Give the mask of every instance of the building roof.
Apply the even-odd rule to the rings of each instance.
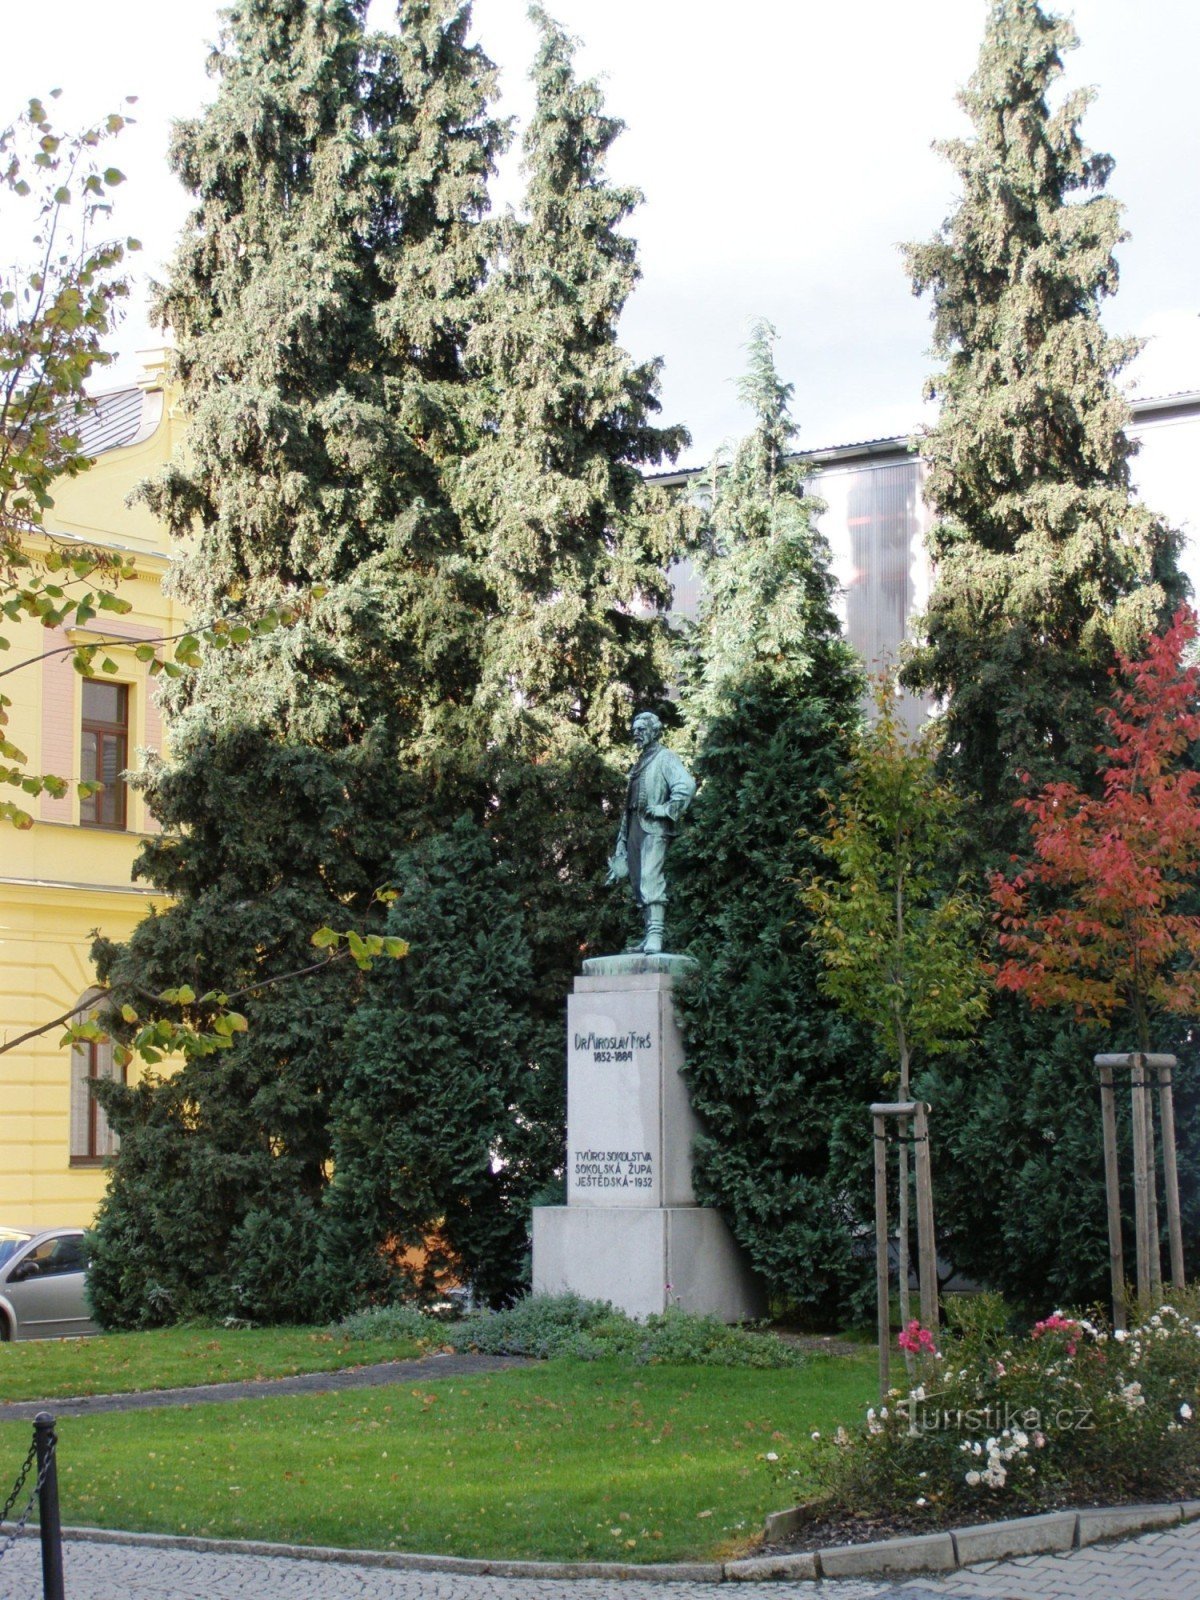
[[[818,467],[848,460],[865,460],[882,457],[894,460],[916,453],[919,449],[920,432],[911,435],[882,438],[797,451],[790,458],[809,462]],[[1200,391],[1181,391],[1160,397],[1130,399],[1129,403],[1135,425],[1200,417]],[[667,487],[680,486],[709,470],[706,465],[647,475],[645,481]]]
[[[74,422],[81,440],[83,452],[93,459],[111,450],[141,442],[153,432],[161,418],[163,407],[162,390],[134,385],[97,394],[82,416]]]
[[[141,428],[143,391],[137,387],[114,391],[98,396],[79,419],[78,428],[84,452],[93,457],[131,442]]]

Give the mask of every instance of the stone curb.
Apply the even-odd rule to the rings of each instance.
[[[724,1581],[808,1580],[943,1572],[1030,1555],[1066,1552],[1105,1540],[1120,1539],[1200,1519],[1200,1500],[1160,1504],[1061,1511],[956,1529],[947,1532],[726,1562],[723,1569]],[[772,1515],[766,1527],[777,1534],[794,1528],[801,1508]]]
[[[141,1547],[300,1560],[398,1570],[535,1579],[597,1578],[694,1583],[789,1581],[946,1572],[1015,1557],[1068,1551],[1109,1539],[1119,1539],[1200,1519],[1200,1500],[1056,1512],[943,1532],[792,1554],[752,1557],[720,1563],[671,1563],[549,1562],[471,1558],[148,1533],[81,1527],[63,1528],[64,1539]],[[777,1527],[789,1513],[776,1513],[767,1525]],[[23,1536],[37,1538],[37,1531],[26,1528]]]
[[[638,1579],[662,1582],[722,1582],[724,1575],[721,1563],[667,1563],[551,1562],[461,1558],[441,1555],[297,1545],[238,1539],[216,1539],[195,1536],[124,1532],[110,1529],[74,1527],[62,1529],[66,1540],[211,1553],[303,1560],[397,1570],[535,1579],[580,1578]],[[23,1535],[36,1538],[38,1530],[26,1528]]]

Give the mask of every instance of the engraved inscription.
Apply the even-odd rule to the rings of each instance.
[[[572,1150],[572,1185],[579,1188],[612,1189],[648,1189],[653,1187],[653,1160],[649,1151],[621,1151],[586,1149]]]

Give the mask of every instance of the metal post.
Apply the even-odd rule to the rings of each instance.
[[[1127,1320],[1120,1197],[1114,1081],[1111,1064],[1097,1057],[1096,1062],[1100,1080],[1110,1265],[1110,1274],[1114,1329],[1126,1330]]]
[[[1146,1169],[1146,1057],[1130,1056],[1131,1100],[1133,1104],[1133,1210],[1134,1236],[1138,1242],[1138,1297],[1144,1311],[1150,1302],[1150,1192]]]
[[[1185,1287],[1184,1262],[1178,1180],[1176,1142],[1173,1103],[1173,1070],[1177,1063],[1174,1056],[1162,1056],[1157,1059],[1160,1119],[1162,1133],[1165,1198],[1168,1218],[1169,1244],[1172,1282],[1174,1288],[1181,1290]]]
[[[40,1535],[44,1600],[64,1600],[64,1585],[61,1525],[57,1475],[55,1418],[51,1413],[41,1412],[34,1419],[34,1432],[38,1478],[39,1526]]]
[[[930,1108],[926,1103],[918,1103],[915,1114],[915,1158],[917,1202],[918,1250],[920,1282],[921,1319],[923,1324],[936,1338],[939,1319],[938,1290],[928,1115]]]
[[[883,1116],[874,1114],[874,1153],[877,1307],[877,1322],[879,1346],[879,1378],[881,1399],[887,1396],[889,1386],[890,1307],[888,1253],[887,1188],[886,1152],[886,1124]]]

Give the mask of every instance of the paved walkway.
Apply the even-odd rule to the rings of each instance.
[[[528,1358],[467,1353],[446,1353],[414,1359],[270,1379],[247,1380],[197,1386],[58,1399],[0,1403],[0,1422],[31,1421],[40,1411],[49,1411],[57,1418],[173,1406],[260,1399],[299,1394],[323,1393],[474,1375],[530,1365]]]
[[[975,1568],[940,1579],[923,1578],[893,1583],[850,1581],[803,1584],[660,1583],[598,1579],[557,1580],[396,1571],[369,1566],[287,1558],[188,1551],[73,1540],[65,1545],[66,1591],[71,1600],[781,1600],[784,1595],[815,1600],[1200,1600],[1200,1522],[1115,1545],[1097,1546],[1059,1556],[1030,1557]],[[0,1592],[9,1600],[41,1600],[39,1550],[36,1539],[23,1539],[0,1561]]]

